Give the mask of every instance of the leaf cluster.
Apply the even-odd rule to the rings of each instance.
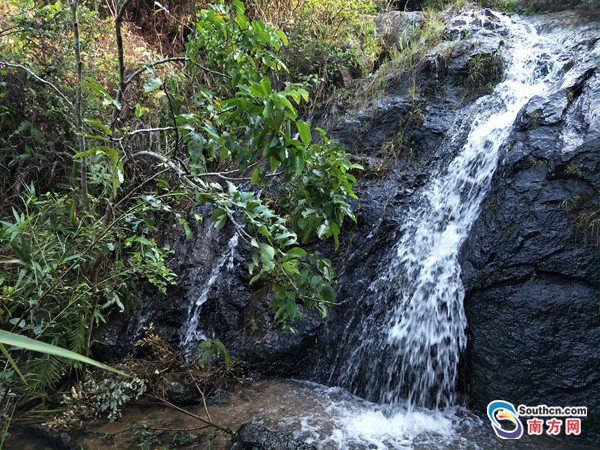
[[[314,138],[310,125],[299,118],[298,107],[308,101],[308,93],[301,85],[278,81],[287,68],[279,52],[289,43],[285,34],[271,25],[246,17],[244,4],[236,0],[230,5],[220,3],[200,11],[183,56],[147,62],[127,74],[123,44],[118,45],[116,59],[108,58],[100,64],[114,69],[100,73],[88,68],[81,60],[71,61],[78,72],[51,83],[40,76],[26,40],[15,54],[19,64],[13,70],[36,75],[26,83],[41,83],[49,96],[64,106],[63,119],[76,129],[68,148],[71,166],[61,185],[39,193],[33,183],[23,184],[21,199],[3,214],[0,229],[0,326],[8,331],[83,354],[89,353],[94,328],[106,321],[110,313],[125,313],[137,304],[137,282],[144,279],[164,292],[176,277],[167,263],[171,249],[156,242],[168,220],[181,225],[189,237],[192,233],[188,221],[201,219],[190,212],[193,204],[208,203],[215,205],[211,218],[218,230],[230,223],[254,252],[248,268],[254,283],[268,283],[275,291],[271,305],[276,321],[285,329],[294,330],[292,322],[314,309],[324,316],[334,303],[334,272],[329,260],[310,247],[320,239],[333,238],[337,248],[344,219],[355,220],[349,202],[355,177],[350,173],[362,167],[349,161],[343,150],[322,133]],[[31,395],[52,386],[81,364],[52,355],[31,354],[17,348],[7,348],[1,362],[10,374],[3,402],[9,395]],[[43,138],[54,124],[46,122],[34,148],[10,155],[8,165],[50,144]],[[22,122],[11,131],[15,139],[28,130],[35,134],[32,120]],[[216,342],[211,342],[206,354],[228,358]],[[89,11],[81,6],[74,14],[83,14],[79,26],[85,28]],[[19,391],[16,371],[20,370],[28,388]],[[118,19],[115,30],[118,43],[123,40]],[[178,64],[178,70],[158,70],[168,64]],[[105,403],[111,411],[117,403],[107,398]],[[65,14],[59,3],[54,13]]]

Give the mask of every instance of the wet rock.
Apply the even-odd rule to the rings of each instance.
[[[200,401],[200,396],[195,385],[187,384],[178,381],[174,381],[169,384],[166,392],[167,400],[176,405],[182,406],[196,404]]]
[[[240,428],[231,440],[227,447],[228,450],[316,450],[316,447],[290,438],[282,434],[271,430],[260,425],[249,423],[245,423]]]
[[[587,219],[600,209],[600,133],[597,102],[600,97],[600,75],[597,70],[576,66],[566,72],[561,86],[548,96],[533,98],[522,110],[506,147],[482,212],[463,248],[464,261],[462,275],[466,292],[465,305],[468,321],[469,342],[463,369],[464,390],[471,406],[483,412],[490,401],[501,398],[514,404],[560,406],[588,406],[588,417],[582,420],[582,436],[595,437],[600,430],[598,423],[600,400],[597,387],[600,380],[598,297],[600,293],[600,252],[596,234]]]
[[[35,436],[45,441],[49,445],[53,448],[59,450],[66,450],[70,448],[69,444],[71,443],[71,437],[68,433],[62,432],[58,433],[50,430],[44,426],[37,424],[28,426],[25,430],[24,433],[30,436]]]

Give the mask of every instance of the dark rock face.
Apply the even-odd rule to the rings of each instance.
[[[262,426],[250,423],[245,423],[240,428],[231,440],[227,447],[228,450],[316,450],[315,446],[309,445],[303,442],[295,440],[276,432]]]
[[[468,319],[469,342],[463,370],[464,386],[469,404],[482,412],[493,399],[503,399],[517,405],[588,406],[588,418],[582,421],[582,432],[591,438],[600,431],[598,424],[600,367],[600,321],[598,317],[600,286],[600,251],[595,227],[587,229],[589,214],[600,209],[598,190],[600,186],[600,73],[594,60],[584,56],[564,77],[561,88],[548,97],[534,97],[521,111],[509,140],[482,212],[463,248],[464,261],[462,275],[466,291],[465,306]],[[600,49],[598,37],[584,40],[586,47]]]

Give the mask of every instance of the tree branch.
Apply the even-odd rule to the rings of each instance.
[[[181,57],[174,57],[166,58],[152,62],[153,63],[144,64],[144,67],[138,69],[133,72],[126,78],[124,82],[125,86],[129,85],[135,77],[139,75],[145,71],[150,69],[158,65],[171,62],[176,62],[180,61],[187,62],[192,60],[188,57],[183,56]],[[194,64],[199,67],[203,70],[207,72],[227,78],[231,78],[229,75],[210,69],[198,63]]]
[[[74,36],[73,45],[75,54],[76,70],[76,83],[74,111],[76,122],[78,153],[83,153],[85,150],[85,140],[82,133],[83,129],[82,108],[82,92],[83,70],[83,63],[81,58],[79,25],[77,17],[78,0],[71,0],[71,13],[72,25]],[[88,196],[87,173],[87,157],[83,156],[80,162],[81,204],[84,210],[88,210]]]
[[[132,159],[139,155],[147,155],[159,160],[165,164],[176,172],[178,176],[182,177],[187,175],[187,171],[177,166],[174,162],[162,155],[158,153],[148,150],[141,150],[131,155]]]
[[[121,29],[123,16],[127,7],[131,2],[133,0],[124,0],[119,9],[115,18],[115,30],[117,47],[118,57],[118,67],[119,83],[116,97],[116,101],[121,104],[126,86],[125,81],[125,72],[124,55],[122,34]],[[118,109],[115,105],[113,112],[112,123],[114,124],[118,115]]]
[[[154,394],[145,394],[145,395],[158,401],[162,404],[182,413],[187,415],[201,422],[213,427],[218,430],[233,436],[234,433],[228,428],[223,427],[209,420],[203,418],[191,412],[179,407],[163,398],[158,396]]]
[[[48,85],[56,91],[71,108],[74,108],[74,106],[70,100],[52,83],[48,81],[43,79],[35,74],[32,70],[20,64],[14,64],[2,61],[0,61],[0,65],[3,65],[11,67],[18,68],[22,69],[26,71],[38,81],[44,84]]]
[[[127,133],[130,137],[141,133],[150,132],[171,131],[176,130],[176,128],[174,127],[156,127],[158,128],[138,129],[131,132],[127,132]],[[123,138],[118,138],[121,139]]]

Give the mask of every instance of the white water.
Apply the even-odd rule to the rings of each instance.
[[[511,23],[507,17],[498,15],[511,32],[509,48],[502,53],[507,62],[504,79],[490,95],[480,98],[474,106],[467,138],[459,143],[452,135],[441,149],[440,153],[457,154],[453,161],[441,169],[419,193],[417,205],[403,219],[403,224],[393,257],[381,266],[380,276],[372,282],[365,295],[373,297],[378,318],[364,320],[358,330],[360,344],[343,360],[338,361],[338,378],[330,378],[329,383],[345,386],[376,402],[401,405],[408,400],[408,409],[418,406],[448,407],[455,404],[455,388],[459,355],[466,345],[466,319],[463,306],[464,292],[460,277],[459,251],[481,209],[481,205],[497,165],[499,149],[504,145],[519,111],[533,96],[547,93],[560,87],[561,72],[572,55],[563,35],[538,35],[533,26],[522,23]],[[464,129],[465,122],[454,126]]]
[[[187,314],[186,326],[181,332],[182,340],[182,347],[187,348],[188,344],[206,339],[206,336],[199,327],[199,321],[203,304],[206,302],[211,289],[222,273],[223,269],[232,270],[234,267],[234,259],[235,249],[238,243],[238,235],[234,233],[228,244],[226,252],[221,257],[213,268],[209,277],[204,285],[200,294],[195,302],[190,303]]]
[[[511,57],[504,81],[498,85],[491,98],[481,98],[481,103],[493,102],[491,108],[484,108],[474,117],[466,144],[448,168],[425,191],[417,209],[411,212],[411,220],[406,223],[397,247],[397,256],[382,279],[385,283],[392,283],[399,274],[410,283],[399,286],[399,301],[391,312],[387,342],[393,348],[398,348],[397,360],[400,364],[400,378],[403,383],[413,382],[409,392],[409,403],[423,405],[432,400],[435,406],[448,406],[453,404],[459,352],[466,347],[466,319],[463,306],[464,290],[460,279],[459,250],[479,213],[480,206],[496,167],[499,149],[504,144],[519,111],[529,99],[548,90],[556,81],[559,64],[547,64],[542,72],[538,63],[547,59],[550,41],[524,28],[513,26]],[[398,402],[399,388],[390,385],[384,396],[385,402]],[[389,372],[396,371],[399,367],[389,366]]]

